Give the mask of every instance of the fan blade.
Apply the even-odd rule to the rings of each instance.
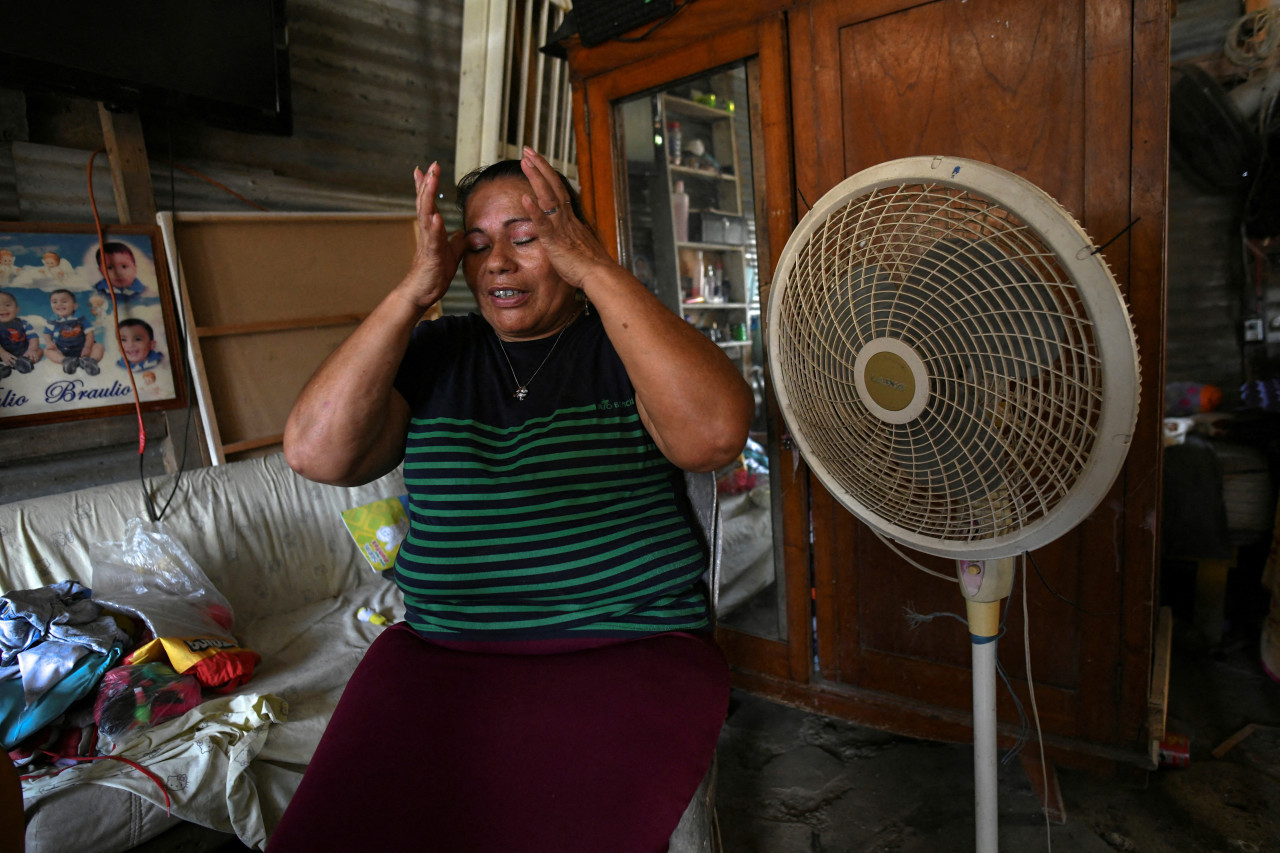
[[[934,334],[952,336],[943,350],[968,359],[970,376],[990,374],[1009,379],[1031,379],[1057,361],[1064,330],[1059,309],[1047,284],[1038,280],[1025,266],[1007,257],[998,247],[986,241],[949,238],[930,246],[906,276],[906,286],[922,292],[919,325],[928,330],[923,347]]]

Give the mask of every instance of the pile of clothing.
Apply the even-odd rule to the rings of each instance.
[[[100,594],[71,579],[36,589],[9,592],[0,598],[0,740],[16,765],[24,767],[49,763],[62,767],[109,752],[128,734],[190,710],[201,702],[203,690],[230,692],[250,680],[261,657],[239,645],[231,633],[232,615],[228,604],[179,545],[153,528],[131,521],[124,543],[104,543],[113,550],[99,552],[93,581]]]
[[[15,759],[25,765],[43,751],[79,755],[90,753],[96,743],[91,719],[86,721],[82,714],[63,719],[71,706],[92,693],[108,670],[117,664],[132,638],[91,596],[91,590],[72,580],[33,590],[11,592],[0,599],[0,738],[7,750],[19,752]]]

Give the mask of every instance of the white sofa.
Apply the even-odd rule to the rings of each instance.
[[[262,848],[292,795],[352,671],[382,627],[355,618],[359,607],[369,607],[394,621],[403,617],[403,604],[394,583],[365,563],[340,520],[340,511],[405,491],[399,471],[362,487],[347,489],[314,484],[296,475],[279,455],[186,472],[160,527],[182,546],[233,606],[235,639],[263,657],[252,680],[230,695],[205,694],[205,701],[186,715],[163,722],[126,742],[119,754],[137,761],[163,780],[172,804],[166,813],[164,790],[138,771],[114,760],[90,762],[23,784],[27,853],[112,853],[136,847],[184,821],[236,835],[248,847]],[[129,519],[147,517],[140,484],[135,481],[0,505],[0,585],[4,592],[35,588],[70,579],[92,586],[89,543],[123,540]],[[703,853],[712,849],[714,766],[671,838],[672,853]],[[714,482],[709,474],[689,477],[690,494],[710,542],[720,539]],[[149,483],[162,504],[173,479],[164,476]],[[708,579],[716,588],[719,547],[715,547]]]
[[[120,754],[138,761],[164,780],[171,800],[171,816],[166,814],[163,790],[139,772],[116,760],[86,763],[23,785],[27,851],[92,851],[99,853],[130,849],[184,820],[236,835],[249,847],[262,847],[292,795],[349,676],[381,627],[356,619],[357,608],[368,606],[393,620],[402,617],[402,605],[393,583],[365,563],[340,520],[341,510],[402,493],[404,484],[398,473],[354,490],[324,486],[297,477],[279,455],[186,472],[160,527],[182,545],[233,606],[235,638],[263,657],[252,680],[228,696],[206,693],[206,701],[183,717],[166,721],[128,741]],[[122,541],[128,520],[147,517],[140,484],[135,481],[0,505],[0,585],[6,593],[72,579],[92,586],[88,546],[95,541]],[[164,476],[151,483],[162,503],[173,480]]]

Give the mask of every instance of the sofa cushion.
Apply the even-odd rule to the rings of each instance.
[[[349,489],[312,483],[295,474],[278,454],[186,472],[161,523],[164,530],[177,539],[232,605],[238,624],[332,597],[375,574],[356,549],[339,516],[342,510],[404,492],[403,481],[398,471],[365,486]],[[148,517],[138,482],[127,482],[0,505],[0,585],[6,590],[34,588],[70,578],[92,586],[88,544],[93,541],[122,540],[128,519]],[[174,482],[167,476],[152,479],[148,484],[161,503]]]

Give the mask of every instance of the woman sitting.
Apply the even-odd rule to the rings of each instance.
[[[744,446],[754,405],[750,388],[721,350],[661,304],[636,278],[612,260],[586,224],[572,187],[537,154],[527,148],[521,161],[503,161],[465,177],[457,190],[465,230],[450,237],[436,206],[439,164],[415,173],[420,240],[409,274],[319,369],[299,397],[286,426],[285,453],[290,465],[307,478],[342,485],[364,484],[403,463],[412,523],[393,572],[405,599],[406,619],[377,638],[351,679],[293,801],[271,839],[271,850],[410,849],[453,851],[666,851],[668,838],[710,764],[728,700],[728,668],[711,635],[708,597],[700,580],[708,555],[686,497],[682,470],[711,471],[732,461]],[[460,263],[480,313],[419,324],[422,314],[442,298]]]

